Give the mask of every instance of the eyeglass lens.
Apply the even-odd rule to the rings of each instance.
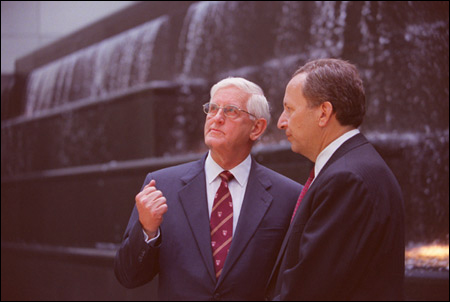
[[[225,115],[225,116],[230,117],[237,117],[239,114],[239,110],[237,107],[230,105],[226,105],[228,106],[221,107],[216,104],[212,103],[208,103],[204,105],[204,109],[205,113],[213,116],[217,114],[220,109],[222,108]]]

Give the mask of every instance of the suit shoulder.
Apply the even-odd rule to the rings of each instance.
[[[353,150],[344,156],[343,159],[337,167],[336,171],[347,171],[350,173],[355,173],[364,180],[379,184],[384,182],[389,183],[397,183],[396,179],[392,171],[382,157],[370,143],[357,149]]]
[[[201,160],[196,160],[198,161],[194,161],[177,165],[165,168],[148,173],[146,178],[149,179],[173,179],[173,177],[179,177],[184,175],[187,173],[194,167],[201,165]]]

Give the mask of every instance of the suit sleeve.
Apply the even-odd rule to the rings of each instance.
[[[115,273],[116,277],[121,284],[127,288],[134,288],[145,284],[153,279],[159,271],[159,242],[153,247],[145,242],[144,236],[136,207],[134,207],[126,230],[123,239],[122,243],[116,254],[115,261]],[[142,188],[150,182],[152,178],[150,173],[146,179]]]
[[[293,244],[297,246],[298,255],[290,255],[294,260],[290,261],[290,267],[281,273],[281,300],[330,300],[334,297],[348,297],[352,290],[351,285],[357,284],[357,280],[363,277],[363,273],[367,263],[376,249],[379,218],[376,213],[374,204],[364,182],[357,176],[348,172],[331,177],[320,182],[323,187],[311,188],[310,197],[313,202],[309,206],[300,209],[309,211],[309,219],[303,224],[294,224],[289,244]]]

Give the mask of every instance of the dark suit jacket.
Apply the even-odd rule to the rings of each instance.
[[[404,214],[402,194],[398,182],[384,161],[362,134],[358,134],[347,141],[335,152],[312,184],[302,201],[285,238],[273,273],[268,288],[268,298],[278,300],[395,300],[402,299],[402,291],[404,271]]]
[[[237,228],[220,279],[216,281],[211,247],[209,217],[207,207],[206,184],[204,169],[205,157],[199,161],[165,169],[149,174],[145,181],[144,186],[155,178],[157,188],[162,191],[167,200],[168,208],[161,226],[161,241],[155,249],[145,243],[136,207],[133,211],[125,233],[123,242],[117,253],[115,261],[115,273],[120,283],[129,288],[140,286],[150,281],[159,273],[159,298],[165,300],[204,300],[213,299],[236,300],[260,300],[264,298],[266,286],[284,236],[288,228],[291,215],[302,186],[295,182],[279,174],[260,165],[253,159],[248,182]]]

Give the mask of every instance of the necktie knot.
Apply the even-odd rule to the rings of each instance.
[[[220,173],[220,176],[222,180],[228,183],[230,181],[234,178],[233,174],[231,172],[227,171],[224,171]]]

